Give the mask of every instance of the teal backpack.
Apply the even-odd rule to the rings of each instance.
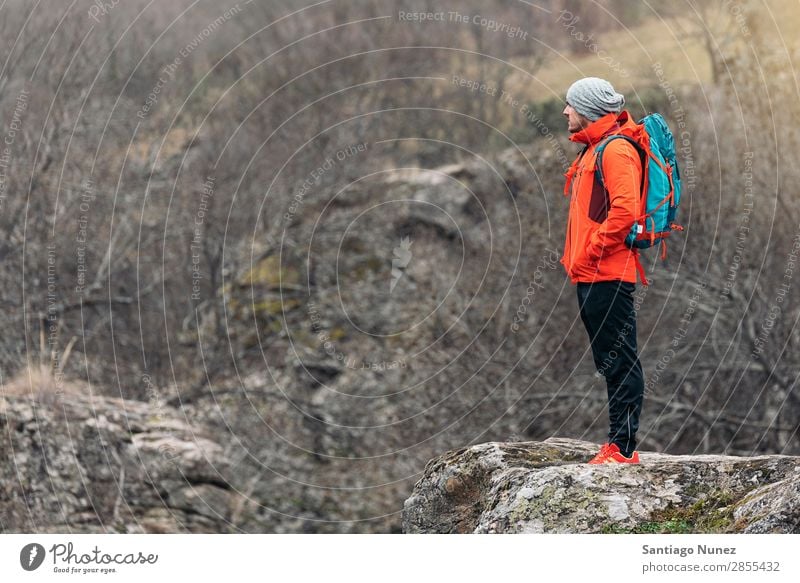
[[[602,156],[605,148],[613,139],[624,139],[633,145],[639,154],[642,165],[642,185],[641,190],[643,214],[637,219],[625,241],[626,245],[634,250],[652,247],[659,243],[662,247],[661,254],[662,261],[666,258],[666,238],[674,231],[683,231],[683,227],[675,222],[681,194],[681,184],[673,136],[665,120],[660,114],[655,113],[646,116],[638,124],[640,130],[636,138],[625,135],[615,134],[603,141],[596,149],[595,180],[605,190],[602,172]],[[635,254],[637,269],[643,284],[649,285],[640,262],[638,252]]]

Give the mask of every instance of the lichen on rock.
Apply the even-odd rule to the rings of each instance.
[[[680,456],[643,452],[641,465],[590,465],[586,463],[596,452],[597,446],[583,441],[551,438],[543,442],[486,443],[446,453],[429,463],[404,506],[403,527],[407,533],[525,533],[750,532],[800,532],[800,477],[798,457],[765,455],[747,458],[717,455]]]

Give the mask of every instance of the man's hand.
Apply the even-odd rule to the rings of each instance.
[[[583,263],[591,269],[598,270],[599,261],[600,257],[593,254],[591,250],[591,246],[587,246],[586,251],[584,255],[584,259]]]
[[[591,264],[595,264],[599,261],[603,254],[603,248],[599,247],[590,240],[587,246],[586,250],[587,258]]]

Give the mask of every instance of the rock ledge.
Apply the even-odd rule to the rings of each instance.
[[[718,455],[671,455],[640,451],[640,466],[590,466],[585,463],[596,453],[598,445],[573,439],[551,438],[543,442],[485,443],[449,452],[430,461],[403,508],[403,530],[407,533],[540,533],[695,532],[800,533],[800,458],[780,455],[741,457]]]

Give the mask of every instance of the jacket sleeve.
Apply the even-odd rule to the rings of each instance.
[[[604,182],[609,193],[609,208],[606,219],[590,237],[587,250],[588,257],[592,260],[599,260],[601,256],[614,252],[621,246],[640,213],[641,179],[642,170],[638,151],[625,140],[617,139],[607,145],[602,157]]]

